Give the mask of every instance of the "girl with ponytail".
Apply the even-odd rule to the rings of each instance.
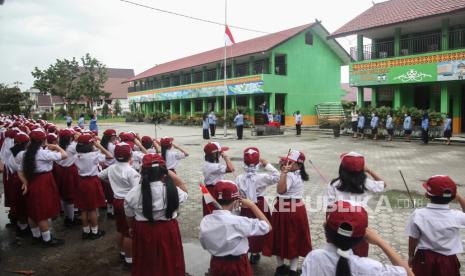
[[[166,137],[160,139],[161,151],[162,156],[166,163],[167,168],[175,173],[176,173],[176,168],[180,160],[181,160],[185,158],[190,155],[187,151],[173,143],[174,138],[170,138]]]
[[[371,275],[376,276],[387,275],[396,276],[405,275],[412,276],[414,275],[406,261],[385,241],[373,230],[368,227],[368,215],[364,208],[360,205],[352,204],[347,201],[338,201],[328,207],[324,227],[327,243],[325,248],[311,251],[306,257],[303,263],[302,272],[301,276],[352,276]],[[364,240],[379,247],[391,261],[392,265],[383,264],[377,261],[364,257],[355,256],[351,249]]]
[[[166,168],[166,163],[159,154],[146,154],[143,158],[143,162],[141,174],[142,179],[141,184],[131,189],[125,198],[124,205],[125,213],[128,219],[129,231],[133,238],[133,261],[132,276],[145,275],[185,276],[185,267],[182,244],[178,223],[176,219],[179,206],[187,199],[187,189],[183,181],[174,173]]]

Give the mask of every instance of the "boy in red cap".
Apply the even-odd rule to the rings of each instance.
[[[108,181],[110,183],[113,194],[113,203],[116,220],[116,228],[118,233],[118,237],[117,239],[120,250],[120,254],[123,258],[125,267],[130,269],[132,262],[132,242],[129,233],[129,229],[124,212],[124,199],[125,197],[131,189],[140,183],[140,174],[131,167],[129,163],[132,155],[132,150],[129,144],[123,142],[116,145],[114,151],[114,158],[116,159],[116,163],[100,172],[98,176],[102,180]]]
[[[422,185],[426,190],[426,196],[431,201],[425,208],[417,209],[413,212],[406,227],[406,231],[409,236],[409,252],[408,250],[409,262],[415,275],[430,276],[451,276],[460,275],[460,264],[456,255],[464,252],[460,233],[460,229],[465,228],[465,200],[461,195],[457,194],[457,187],[455,183],[449,176],[441,175],[437,175],[430,178]],[[455,199],[460,205],[463,211],[453,210],[449,208],[449,203]]]
[[[341,161],[339,169],[339,177],[332,180],[327,187],[327,195],[326,193],[327,206],[339,200],[348,200],[359,203],[366,206],[371,196],[375,193],[379,193],[383,192],[387,184],[378,174],[366,166],[364,156],[355,152],[350,152],[341,155]],[[353,249],[355,254],[361,257],[368,257],[369,246],[367,242],[363,242]]]
[[[241,192],[245,197],[255,203],[260,210],[264,213],[269,221],[271,221],[271,214],[270,209],[264,198],[266,188],[271,185],[277,184],[280,177],[279,171],[271,165],[267,160],[261,159],[259,149],[254,147],[250,147],[245,149],[243,153],[244,161],[244,168],[245,174],[239,175],[235,181],[238,185]],[[250,264],[257,264],[260,259],[260,253],[262,252],[266,236],[249,237]],[[249,208],[241,208],[241,215],[251,218],[256,218],[251,209]],[[258,173],[259,167],[264,167],[267,173]]]
[[[385,241],[373,230],[368,227],[368,215],[364,208],[360,205],[352,204],[346,201],[338,201],[329,206],[324,227],[327,243],[323,249],[317,249],[310,252],[306,257],[303,263],[302,272],[301,276],[327,276],[342,275],[363,276],[367,275],[374,276],[385,276],[383,275],[395,276],[414,275],[409,267],[407,262]],[[377,261],[364,257],[359,257],[352,252],[352,248],[364,240],[379,247],[391,261],[392,265],[383,264]]]
[[[202,170],[204,178],[204,184],[211,194],[216,182],[223,179],[225,173],[230,173],[234,171],[233,165],[229,158],[225,152],[230,148],[226,147],[222,147],[219,143],[215,142],[211,142],[206,144],[204,148],[205,158],[206,163],[204,165]],[[207,206],[203,198],[202,197],[203,209],[203,215],[211,214],[212,206]],[[220,155],[225,161],[225,165],[219,163],[219,159]]]
[[[149,136],[143,136],[141,139],[141,143],[147,151],[147,153],[160,153],[160,146],[159,146],[157,141],[153,139]]]
[[[166,161],[166,165],[169,170],[171,170],[176,173],[176,168],[180,160],[181,160],[185,158],[190,155],[187,151],[173,143],[174,138],[167,137],[165,137],[160,139],[161,150],[161,154],[165,161]]]
[[[222,207],[222,210],[214,210],[211,214],[207,215],[201,220],[200,227],[200,242],[203,248],[210,252],[212,256],[210,263],[210,276],[223,276],[227,275],[242,276],[252,276],[252,269],[248,261],[247,254],[249,249],[247,237],[266,235],[271,229],[271,225],[267,218],[253,202],[247,199],[240,199],[239,191],[237,186],[234,182],[225,180],[216,181],[213,193],[214,197]],[[255,217],[254,219],[232,214],[231,211],[241,205],[246,208],[250,208]]]

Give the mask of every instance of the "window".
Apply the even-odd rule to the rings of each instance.
[[[313,45],[313,34],[309,31],[305,33],[305,44],[309,45]]]
[[[269,72],[269,63],[267,59],[263,59],[265,60],[260,60],[255,62],[254,67],[254,74],[268,74]]]
[[[172,82],[172,86],[178,86],[180,83],[180,77],[178,74],[177,76],[173,76],[171,79]]]
[[[228,65],[226,69],[227,73],[227,78],[231,78],[231,65],[230,65],[229,66]],[[220,79],[224,79],[224,67],[221,67]]]
[[[209,70],[205,73],[207,73],[206,77],[206,81],[212,81],[216,80],[216,69],[212,69],[210,70]]]
[[[202,82],[202,73],[201,71],[199,72],[195,72],[194,74],[194,78],[193,83],[197,83]]]
[[[275,58],[275,74],[278,75],[286,75],[286,56],[284,55],[277,55]]]
[[[170,81],[169,77],[164,77],[162,82],[162,86],[165,87],[169,87],[170,85]]]
[[[237,64],[235,70],[236,68],[236,72],[235,77],[239,77],[249,75],[249,67],[248,63],[244,63],[240,64]]]
[[[183,77],[183,84],[190,84],[191,82],[191,75],[189,72],[188,74],[184,74]]]

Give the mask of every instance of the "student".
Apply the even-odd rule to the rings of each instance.
[[[141,143],[143,146],[147,151],[147,153],[160,153],[161,151],[161,150],[157,142],[149,136],[143,136],[141,139]]]
[[[98,133],[97,118],[95,114],[92,114],[90,118],[89,129],[91,131],[95,133],[95,135],[98,135]]]
[[[270,209],[264,198],[265,191],[267,187],[278,183],[280,176],[280,172],[267,161],[260,158],[259,148],[251,147],[245,149],[243,154],[244,158],[244,168],[245,174],[240,175],[236,178],[236,182],[242,194],[256,205],[265,215],[270,222],[271,220],[271,214]],[[262,252],[266,236],[254,236],[249,238],[250,264],[257,264],[260,259],[260,253]],[[256,218],[254,214],[250,208],[241,207],[241,215],[250,218]],[[258,173],[259,167],[264,167],[267,173]]]
[[[78,127],[83,130],[84,128],[85,130],[85,118],[84,114],[81,114],[78,120]]]
[[[296,111],[296,113],[294,115],[295,122],[296,128],[296,134],[297,136],[301,135],[301,131],[302,119],[300,112],[301,111]]]
[[[65,117],[66,123],[68,128],[70,128],[72,124],[72,118],[68,113]]]
[[[185,266],[181,236],[177,220],[177,211],[181,203],[187,201],[187,188],[183,181],[175,174],[167,169],[161,156],[157,154],[146,154],[143,159],[142,174],[142,183],[131,189],[125,198],[124,205],[125,213],[128,219],[129,231],[133,239],[133,261],[132,276],[146,275],[185,276]]]
[[[78,137],[76,148],[77,156],[75,163],[78,169],[79,176],[78,187],[78,195],[75,204],[81,211],[82,235],[82,239],[87,240],[94,240],[100,238],[105,235],[105,231],[98,228],[97,208],[105,207],[104,193],[98,176],[99,163],[105,162],[105,159],[112,159],[113,157],[111,153],[104,148],[89,134],[83,134]],[[96,147],[99,151],[94,151]]]
[[[2,178],[3,176],[3,182],[5,198],[5,202],[4,203],[5,207],[10,207],[8,215],[10,222],[7,226],[16,226],[16,217],[15,210],[11,208],[13,204],[12,203],[14,195],[14,189],[11,189],[10,177],[10,171],[8,167],[7,160],[11,157],[11,153],[10,149],[14,144],[14,137],[17,135],[18,131],[16,128],[11,128],[5,131],[5,137],[0,152],[0,158],[1,164],[3,171]]]
[[[422,133],[422,140],[424,144],[428,144],[429,136],[429,117],[428,112],[425,111],[423,115],[421,123]]]
[[[46,141],[46,132],[38,128],[30,132],[30,144],[25,151],[19,153],[16,160],[20,165],[18,169],[18,175],[21,180],[23,193],[27,193],[26,198],[26,208],[33,239],[35,243],[42,242],[42,247],[52,247],[62,245],[65,241],[51,237],[49,219],[58,217],[60,210],[60,199],[59,194],[52,172],[54,162],[68,158],[66,152],[57,145],[49,145],[45,149]]]
[[[330,205],[339,200],[349,200],[365,206],[373,193],[380,193],[384,191],[387,185],[385,181],[375,172],[366,166],[364,156],[355,152],[351,152],[346,154],[341,155],[341,163],[339,169],[339,177],[332,180],[327,189],[327,205]],[[369,248],[368,243],[362,242],[353,248],[354,254],[355,254],[361,257],[367,257]],[[368,174],[373,178],[367,178]]]
[[[310,180],[304,166],[305,158],[305,154],[296,150],[290,150],[288,156],[281,158],[281,173],[277,188],[278,195],[272,215],[272,222],[273,230],[269,236],[263,250],[263,255],[267,256],[276,255],[277,265],[275,275],[299,275],[297,271],[299,256],[304,257],[310,252],[312,248],[309,225],[304,201],[303,203],[304,181]],[[284,259],[290,260],[290,269],[284,264]]]
[[[357,128],[358,116],[358,112],[355,107],[354,107],[351,112],[351,123],[353,134],[353,138],[357,138]]]
[[[180,160],[181,160],[189,156],[189,153],[185,150],[175,144],[172,143],[174,139],[169,137],[165,137],[160,139],[161,150],[161,154],[166,163],[167,168],[175,173],[176,173],[176,168]]]
[[[407,112],[405,115],[404,121],[403,123],[404,133],[406,138],[406,142],[411,142],[412,126],[412,120],[410,114],[410,112]]]
[[[118,233],[117,242],[120,249],[120,255],[124,260],[124,265],[126,269],[130,270],[132,265],[132,241],[129,235],[129,229],[124,210],[124,199],[131,189],[140,184],[140,174],[131,167],[129,163],[132,155],[132,150],[129,144],[123,142],[115,145],[114,156],[116,163],[100,172],[97,176],[102,180],[108,181],[111,185],[111,188],[114,193],[114,198],[112,201],[114,207],[114,211],[116,219],[116,228]]]
[[[358,122],[357,126],[358,130],[356,131],[360,134],[360,138],[364,139],[365,122],[365,117],[363,112],[360,112],[358,118]]]
[[[372,135],[373,136],[373,140],[377,140],[378,132],[379,118],[377,113],[375,112],[373,113],[372,114],[372,118],[370,123]]]
[[[389,112],[387,115],[386,124],[386,128],[388,135],[388,141],[392,141],[393,136],[394,132],[393,120],[392,116],[392,112]]]
[[[74,219],[74,205],[77,195],[79,177],[78,170],[75,164],[76,158],[76,143],[74,140],[74,132],[69,129],[64,129],[59,132],[59,145],[66,151],[68,158],[56,162],[56,165],[54,169],[56,182],[60,191],[63,209],[65,217],[64,220],[64,225],[67,227],[71,227],[80,223]]]
[[[58,136],[56,134],[52,133],[48,133],[46,138],[47,142],[47,144],[58,144]]]
[[[101,183],[103,188],[106,202],[106,212],[107,218],[112,219],[114,218],[113,195],[113,191],[109,182],[105,179],[101,179]],[[103,133],[100,143],[101,146],[107,150],[114,156],[115,147],[117,140],[116,131],[113,129],[106,129]],[[112,165],[116,163],[116,158],[106,159],[100,165],[103,170]]]
[[[268,124],[275,122],[274,121],[274,117],[272,113],[270,111],[267,115],[268,119]]]
[[[406,261],[385,241],[373,230],[368,227],[368,215],[364,208],[345,201],[337,201],[328,210],[324,227],[327,244],[323,249],[317,249],[310,252],[303,261],[302,276],[363,276],[367,275],[374,276],[382,276],[386,275],[393,276],[414,276]],[[363,240],[379,247],[393,264],[391,265],[381,263],[372,259],[357,256],[353,254],[352,249]]]
[[[449,113],[447,113],[447,116],[444,122],[444,137],[447,139],[446,144],[446,145],[450,145],[451,143],[451,139],[450,139],[452,135],[452,123],[451,114]]]
[[[213,110],[211,110],[209,115],[208,116],[208,120],[210,131],[211,137],[214,137],[215,135],[216,128],[217,118]]]
[[[203,133],[203,138],[204,140],[208,140],[210,139],[209,132],[209,126],[207,113],[203,113],[202,117],[203,119],[202,125]]]
[[[222,207],[222,210],[214,210],[213,213],[206,216],[200,221],[200,242],[203,248],[207,250],[211,254],[210,267],[210,276],[252,276],[252,269],[248,261],[247,254],[249,249],[247,237],[262,236],[270,232],[271,228],[271,224],[267,218],[253,202],[247,199],[240,199],[240,194],[237,186],[234,182],[225,180],[219,180],[215,185],[213,196]],[[232,214],[232,210],[240,206],[250,209],[255,218],[249,218]]]
[[[143,156],[148,153],[144,146],[141,143],[138,137],[135,133],[131,132],[121,132],[119,136],[121,141],[121,142],[125,142],[130,145],[131,145],[132,153],[132,160],[131,164],[134,169],[139,172],[141,169]]]
[[[409,251],[408,249],[409,262],[415,275],[430,276],[460,276],[460,265],[457,255],[463,253],[463,247],[460,233],[460,229],[465,228],[465,200],[461,195],[457,194],[457,187],[455,183],[449,176],[438,175],[430,178],[422,185],[426,190],[426,196],[430,201],[425,208],[417,209],[412,213],[406,228],[406,231],[409,236]],[[450,209],[449,204],[455,199],[460,205],[462,211],[454,210]]]
[[[237,114],[234,119],[234,121],[236,128],[237,139],[240,140],[242,140],[243,134],[244,120],[242,112],[242,110],[238,109],[237,110]]]
[[[212,194],[214,186],[217,181],[222,180],[225,174],[234,172],[234,166],[225,152],[230,148],[226,147],[221,147],[219,143],[215,142],[211,142],[206,144],[204,148],[205,158],[205,163],[202,169],[204,180],[204,184],[211,194]],[[211,213],[212,209],[212,206],[207,206],[203,198],[202,197],[203,211],[204,216]],[[220,156],[224,159],[226,165],[220,164],[219,160]]]
[[[276,111],[278,112],[274,115],[274,121],[279,123],[281,126],[282,122],[282,116],[280,111]]]

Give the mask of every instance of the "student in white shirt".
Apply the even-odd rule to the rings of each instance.
[[[368,227],[368,214],[362,206],[344,201],[338,201],[331,205],[328,209],[324,226],[327,244],[324,248],[311,251],[306,257],[303,263],[302,272],[301,276],[382,276],[386,275],[393,276],[414,276],[406,261],[385,241],[373,230]],[[387,265],[371,259],[357,256],[352,252],[352,248],[364,240],[379,247],[391,261],[392,265]]]
[[[106,180],[101,179],[101,183],[103,187],[106,203],[106,210],[107,218],[112,219],[114,218],[113,195],[113,191],[112,191],[110,183]],[[103,135],[101,139],[100,144],[114,156],[115,145],[117,142],[116,130],[112,129],[106,129],[103,133]],[[110,159],[105,159],[105,161],[100,164],[102,170],[112,165],[116,162],[115,158]]]
[[[237,186],[233,181],[221,180],[215,183],[214,191],[212,195],[222,207],[222,210],[214,210],[211,214],[207,215],[201,220],[200,227],[200,242],[203,248],[207,250],[212,255],[210,263],[210,276],[217,276],[230,275],[241,276],[252,276],[252,269],[248,261],[247,254],[249,249],[247,237],[266,235],[271,229],[271,225],[267,218],[253,202],[247,199],[240,199],[240,194]],[[256,218],[249,218],[241,216],[233,215],[231,211],[241,205],[244,208],[250,208]]]
[[[141,139],[141,143],[143,146],[147,151],[147,153],[160,153],[160,147],[157,142],[157,141],[153,139],[149,136],[143,136]]]
[[[140,174],[131,167],[129,163],[131,159],[132,150],[129,144],[123,142],[115,145],[114,156],[116,163],[100,172],[98,176],[101,180],[105,180],[109,182],[114,193],[113,203],[116,222],[116,227],[118,234],[117,242],[120,249],[120,254],[124,260],[124,264],[126,269],[130,270],[132,263],[132,241],[129,233],[129,229],[124,211],[124,199],[131,189],[140,183]]]
[[[27,202],[27,213],[32,234],[35,242],[42,242],[43,247],[51,247],[63,244],[63,240],[53,238],[49,230],[49,219],[58,217],[60,210],[60,200],[59,193],[52,172],[54,162],[67,158],[66,152],[57,145],[48,145],[48,148],[44,149],[46,137],[46,133],[41,129],[34,129],[29,135],[31,140],[30,144],[25,151],[18,154],[17,161],[20,165],[18,169],[18,174],[23,185],[22,190],[27,194],[26,198]]]
[[[457,187],[455,183],[449,176],[438,175],[430,178],[422,185],[426,190],[426,196],[431,201],[425,208],[417,209],[412,213],[406,228],[406,231],[409,236],[409,252],[408,250],[409,262],[415,275],[436,276],[441,276],[460,275],[460,265],[457,255],[463,253],[463,248],[460,230],[465,228],[465,199],[457,193]],[[462,211],[450,209],[449,204],[455,199],[460,205]]]
[[[143,159],[142,173],[142,185],[137,185],[129,191],[125,198],[124,207],[130,229],[129,232],[133,239],[133,257],[132,276],[150,275],[185,276],[185,265],[181,237],[177,219],[177,211],[181,203],[185,202],[187,198],[187,188],[183,181],[175,174],[167,169],[164,161],[159,154],[146,154]]]
[[[305,204],[303,201],[304,187],[304,181],[308,181],[309,177],[304,167],[305,157],[303,153],[296,150],[290,150],[286,157],[281,158],[281,172],[279,181],[277,187],[278,197],[272,215],[272,222],[273,230],[269,236],[263,250],[263,255],[268,256],[275,255],[278,267],[277,267],[275,275],[298,275],[297,269],[298,265],[298,258],[306,256],[312,249],[310,231]],[[290,267],[287,267],[284,263],[285,258],[290,261]]]
[[[296,128],[296,135],[301,135],[302,115],[301,117],[300,111],[296,111],[296,113],[294,115],[295,122]]]
[[[77,156],[75,163],[78,169],[79,176],[78,187],[78,195],[75,204],[77,208],[81,209],[82,239],[87,240],[95,240],[105,235],[105,231],[98,228],[97,208],[105,207],[105,201],[102,186],[98,177],[98,173],[99,163],[103,163],[105,159],[112,159],[113,157],[110,152],[105,149],[89,134],[83,134],[78,137],[76,146]]]
[[[255,203],[259,209],[263,212],[269,221],[271,221],[271,215],[270,208],[264,199],[265,191],[267,187],[278,183],[280,176],[280,172],[267,161],[260,158],[260,153],[258,148],[250,147],[245,149],[243,154],[244,160],[244,169],[245,173],[238,176],[235,181],[239,187],[241,193],[248,199]],[[260,259],[260,253],[262,252],[266,236],[254,236],[249,238],[250,264],[257,264]],[[256,218],[251,209],[243,207],[241,210],[241,215],[250,218]],[[263,167],[266,171],[266,173],[258,173],[259,167]]]
[[[351,123],[353,135],[353,138],[357,138],[358,134],[357,132],[358,116],[358,112],[355,107],[354,107],[351,112]]]
[[[383,192],[387,184],[377,173],[370,169],[365,164],[365,159],[363,155],[355,152],[352,152],[341,155],[341,163],[339,169],[339,177],[331,181],[327,188],[327,204],[329,205],[340,200],[349,200],[367,206],[369,200],[374,193],[379,193]],[[361,257],[368,257],[369,245],[365,242],[361,242],[358,246],[353,248],[354,254],[355,254]]]
[[[202,169],[203,174],[204,178],[204,184],[211,194],[216,182],[223,179],[225,173],[232,173],[234,169],[233,165],[229,158],[225,152],[230,148],[226,147],[222,147],[219,143],[215,142],[211,142],[206,144],[204,148],[205,158],[206,163],[204,165]],[[202,197],[203,211],[203,216],[210,214],[214,207],[210,205],[206,205],[204,200]],[[225,165],[221,164],[219,160],[220,156],[224,159]]]
[[[5,131],[5,137],[0,152],[0,157],[1,165],[3,173],[3,182],[5,198],[5,207],[10,207],[8,215],[9,220],[11,225],[16,224],[16,215],[11,208],[12,207],[13,195],[14,191],[9,187],[13,187],[10,183],[10,171],[8,167],[7,160],[11,157],[11,153],[10,149],[14,144],[14,138],[18,131],[16,128],[11,128]]]
[[[132,132],[123,132],[119,135],[121,142],[125,142],[131,145],[132,153],[132,160],[131,165],[136,171],[140,172],[142,163],[142,159],[144,155],[148,153],[144,146],[141,144],[140,140],[136,134]]]
[[[161,150],[161,154],[165,161],[168,169],[171,170],[176,173],[176,168],[177,166],[179,161],[189,156],[189,153],[185,150],[177,145],[172,143],[174,139],[172,138],[166,137],[160,139]]]

